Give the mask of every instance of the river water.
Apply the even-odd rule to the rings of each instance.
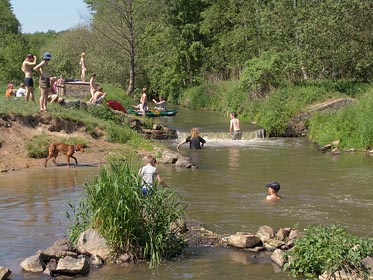
[[[221,234],[230,234],[240,231],[256,232],[259,226],[267,225],[277,229],[281,227],[297,227],[301,229],[310,224],[340,224],[350,232],[360,237],[373,233],[373,158],[359,152],[332,156],[320,153],[315,146],[304,139],[284,139],[280,138],[266,139],[255,138],[259,128],[251,124],[242,122],[243,140],[238,141],[228,140],[229,119],[214,112],[193,111],[181,108],[176,117],[162,118],[162,122],[179,131],[179,140],[163,141],[170,149],[175,149],[177,142],[186,137],[192,127],[198,127],[207,143],[203,150],[189,150],[187,145],[182,146],[181,153],[191,156],[198,169],[179,169],[169,166],[158,166],[163,179],[179,193],[184,203],[188,206],[186,212],[188,219],[199,221],[205,228]],[[57,239],[64,236],[67,222],[64,212],[69,211],[68,201],[76,201],[80,196],[83,183],[90,180],[98,171],[97,167],[82,166],[70,168],[44,168],[0,174],[0,265],[9,267],[13,271],[12,280],[49,278],[22,272],[19,264],[25,258],[32,255],[39,249],[45,249]],[[167,262],[158,268],[151,270],[144,264],[131,265],[122,267],[109,265],[101,269],[89,272],[87,279],[207,279],[291,279],[268,260],[269,254],[258,255],[226,248],[189,248],[181,260]],[[263,201],[267,190],[264,184],[273,180],[280,181],[282,201],[270,204]]]

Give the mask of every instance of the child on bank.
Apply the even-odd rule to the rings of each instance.
[[[20,86],[21,87],[17,90],[15,96],[16,94],[16,98],[24,97],[26,93],[26,85],[23,83],[21,83]]]
[[[11,83],[9,83],[6,90],[5,94],[8,100],[10,99],[11,95],[12,95],[14,90],[13,89],[13,84]]]

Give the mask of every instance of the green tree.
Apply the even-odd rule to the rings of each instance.
[[[28,47],[27,43],[24,38],[20,31],[20,24],[19,22],[13,13],[11,5],[9,0],[0,0],[0,38],[1,36],[0,45],[0,80],[3,82],[13,82],[18,84],[21,79],[23,74],[20,69],[20,66],[23,60]]]

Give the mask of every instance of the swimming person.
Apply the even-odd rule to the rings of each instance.
[[[192,128],[191,131],[191,135],[189,136],[178,144],[177,146],[177,150],[179,151],[179,147],[183,144],[185,143],[189,143],[191,149],[201,149],[204,145],[206,142],[203,138],[199,136],[199,132],[198,128]]]
[[[232,140],[241,140],[242,134],[241,130],[240,129],[240,123],[238,118],[237,120],[237,114],[236,112],[232,112],[230,115],[231,120],[230,121],[230,127],[229,131],[231,136],[232,134]]]
[[[266,186],[268,189],[268,194],[266,198],[267,201],[276,201],[281,199],[281,198],[278,194],[279,189],[280,191],[280,184],[278,182],[274,181],[275,182],[267,183]]]

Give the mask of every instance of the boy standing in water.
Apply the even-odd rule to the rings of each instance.
[[[280,184],[278,182],[274,181],[275,182],[267,183],[266,186],[268,189],[268,196],[266,198],[267,201],[276,201],[281,199],[281,197],[277,194],[280,189]]]
[[[154,166],[156,162],[156,159],[151,155],[150,155],[146,157],[146,162],[147,164],[141,168],[140,167],[139,174],[140,178],[141,176],[142,182],[142,187],[141,189],[144,196],[148,194],[151,194],[152,190],[153,187],[155,183],[155,179],[157,179],[159,183],[165,186],[165,185],[157,170],[158,169]]]
[[[237,113],[233,112],[230,115],[231,120],[230,121],[230,127],[229,131],[231,136],[232,134],[232,140],[241,140],[242,133],[240,129],[240,124],[239,119],[235,118],[237,117]]]

